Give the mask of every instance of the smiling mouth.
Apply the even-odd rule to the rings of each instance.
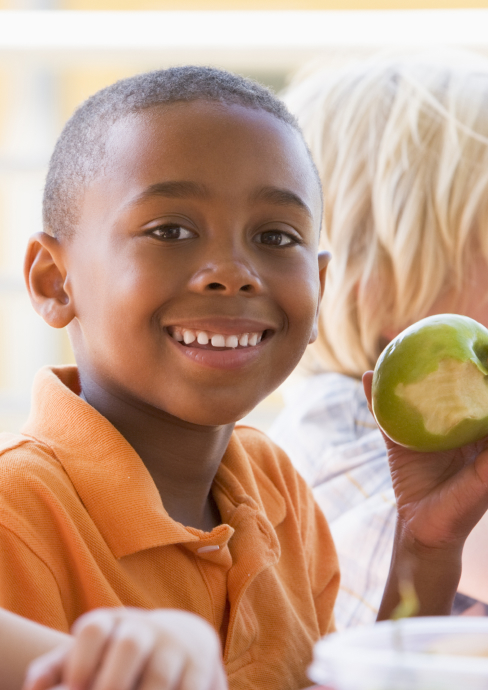
[[[167,328],[169,335],[184,346],[190,346],[193,348],[212,350],[223,350],[252,348],[271,335],[272,331],[268,329],[261,331],[226,335],[204,330],[189,329],[181,327],[172,326]]]

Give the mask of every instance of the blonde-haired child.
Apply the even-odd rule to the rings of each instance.
[[[433,313],[458,312],[488,325],[488,61],[480,56],[455,52],[432,54],[410,52],[382,56],[333,71],[317,70],[293,82],[284,100],[297,116],[321,175],[324,197],[322,245],[333,253],[321,309],[318,341],[307,352],[307,364],[315,373],[290,394],[290,403],[270,431],[314,489],[315,496],[329,520],[341,561],[342,584],[335,611],[338,628],[372,621],[376,616],[389,566],[396,515],[395,501],[383,442],[368,409],[359,377],[373,366],[386,343],[411,323]],[[461,589],[472,597],[457,596],[454,611],[473,605],[472,596],[481,596],[476,580],[476,534],[472,535],[465,550]]]

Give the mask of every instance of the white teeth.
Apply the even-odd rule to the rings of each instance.
[[[173,338],[179,342],[184,342],[187,346],[196,340],[200,345],[208,345],[210,342],[213,347],[224,348],[224,347],[231,348],[255,346],[262,340],[263,332],[246,333],[235,335],[212,334],[205,331],[196,331],[179,327],[175,327],[169,331]]]
[[[213,335],[211,339],[211,342],[212,346],[217,347],[225,347],[226,343],[225,341],[225,337],[222,335]]]

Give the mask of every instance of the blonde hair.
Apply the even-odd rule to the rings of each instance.
[[[389,55],[332,72],[317,71],[291,85],[284,99],[297,117],[320,173],[324,191],[324,221],[322,245],[332,253],[320,318],[318,342],[313,346],[316,366],[356,376],[373,367],[386,342],[385,331],[399,331],[426,315],[438,297],[448,290],[461,290],[470,257],[476,250],[488,259],[488,79],[488,60],[467,53]]]

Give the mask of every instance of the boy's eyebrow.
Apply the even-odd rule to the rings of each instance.
[[[200,197],[200,198],[208,196],[208,192],[205,187],[196,183],[189,181],[169,181],[167,182],[155,183],[146,188],[144,191],[131,201],[131,205],[136,205],[151,197],[160,196],[171,198]]]
[[[159,196],[170,198],[178,198],[193,197],[204,198],[209,196],[209,192],[204,186],[191,181],[168,181],[166,182],[156,183],[148,187],[129,203],[132,205],[136,205],[152,197]],[[288,189],[271,186],[267,186],[261,188],[251,195],[251,201],[266,201],[278,205],[294,206],[306,212],[309,217],[313,218],[312,212],[308,205],[295,193]]]
[[[267,186],[260,189],[254,194],[252,196],[252,201],[267,201],[277,205],[287,205],[295,206],[306,212],[309,217],[313,218],[312,212],[309,206],[295,193],[290,190],[282,188],[270,186]]]

